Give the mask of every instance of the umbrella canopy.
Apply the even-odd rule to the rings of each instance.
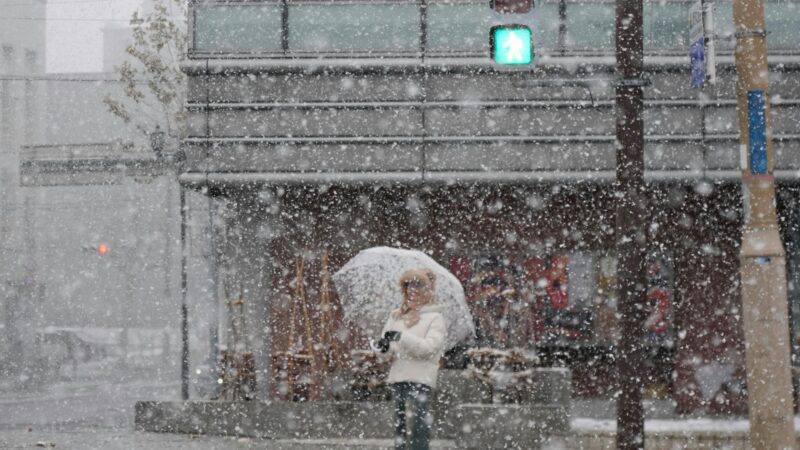
[[[428,268],[436,274],[435,293],[436,302],[444,307],[448,334],[446,341],[446,348],[450,348],[474,336],[474,322],[466,302],[463,288],[456,277],[430,257],[421,251],[399,249],[388,247],[374,247],[362,251],[350,260],[338,271],[332,277],[344,310],[345,318],[358,326],[371,336],[377,337],[392,310],[398,308],[402,302],[402,294],[399,283],[400,275],[409,269]]]

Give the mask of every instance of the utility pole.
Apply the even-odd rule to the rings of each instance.
[[[644,364],[643,329],[646,316],[646,275],[645,271],[647,203],[644,180],[644,164],[643,87],[648,85],[643,77],[643,59],[642,0],[617,0],[615,29],[616,37],[617,80],[616,89],[616,131],[617,135],[615,201],[616,205],[615,234],[615,243],[618,262],[618,291],[620,319],[620,337],[617,352],[618,395],[617,400],[617,448],[623,450],[644,449],[644,414],[642,402],[643,368]]]
[[[180,232],[181,254],[181,342],[181,396],[182,400],[189,400],[189,360],[190,356],[189,345],[188,318],[187,292],[188,284],[187,254],[188,250],[187,235],[187,209],[185,188],[179,184]]]
[[[744,213],[744,225],[740,258],[749,415],[751,436],[750,447],[758,449],[792,449],[795,441],[790,363],[790,338],[788,322],[787,280],[785,270],[785,254],[777,225],[774,176],[774,158],[771,135],[771,123],[768,92],[768,71],[763,0],[733,0],[733,15],[737,38],[735,51]]]

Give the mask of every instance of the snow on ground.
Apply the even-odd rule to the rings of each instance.
[[[645,421],[645,432],[731,432],[749,432],[749,420],[737,418],[727,419],[693,418],[691,419],[654,419]],[[571,423],[571,430],[578,432],[616,432],[616,420],[585,418],[572,418]],[[800,430],[800,416],[795,416],[795,430]]]

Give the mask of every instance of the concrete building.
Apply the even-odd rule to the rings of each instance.
[[[0,347],[7,349],[0,357],[0,364],[7,368],[14,361],[19,361],[19,354],[26,350],[25,344],[33,341],[31,329],[17,324],[36,321],[42,291],[35,280],[36,260],[23,250],[35,241],[36,237],[32,230],[32,204],[35,200],[35,193],[19,189],[18,163],[20,146],[40,134],[36,123],[41,121],[43,110],[43,97],[40,84],[36,81],[45,73],[45,22],[46,0],[34,0],[23,4],[16,2],[0,4],[0,14],[3,24],[0,28],[0,210],[4,212],[0,218],[0,270]],[[6,360],[10,354],[17,356]]]
[[[187,162],[181,184],[224,200],[223,289],[243,287],[255,326],[249,327],[263,397],[280,374],[272,369],[272,353],[290,348],[285,335],[296,255],[304,255],[314,274],[324,250],[331,253],[333,270],[362,248],[377,245],[422,247],[461,276],[475,307],[474,314],[508,327],[502,312],[487,306],[493,288],[508,287],[529,299],[514,308],[528,323],[522,344],[572,365],[575,396],[604,396],[615,391],[613,367],[608,351],[615,338],[612,181],[614,176],[614,3],[547,1],[537,3],[529,19],[535,24],[537,64],[512,70],[493,65],[488,56],[488,28],[499,20],[483,2],[401,2],[377,6],[365,1],[331,4],[300,2],[194,3],[190,10],[190,49],[184,69],[189,76]],[[650,395],[675,398],[678,411],[742,412],[743,365],[738,260],[741,220],[731,2],[717,2],[718,82],[699,91],[689,88],[687,1],[645,2],[645,66],[652,85],[645,89],[646,175],[651,193],[650,274],[653,322],[647,332],[651,357],[646,371]],[[795,176],[800,166],[797,116],[799,55],[794,27],[800,23],[800,3],[767,2],[773,122],[780,200],[793,284],[799,280]],[[485,338],[512,345],[492,333],[505,331],[484,329]],[[797,313],[800,296],[791,290],[792,310]],[[543,280],[545,289],[524,289]]]
[[[39,130],[35,125],[43,115],[43,99],[40,86],[36,79],[45,73],[45,0],[20,6],[0,5],[0,13],[4,18],[4,25],[0,31],[0,45],[2,49],[0,64],[0,129],[0,145],[3,149],[0,153],[1,186],[3,194],[0,198],[2,209],[11,213],[4,214],[0,228],[0,238],[5,246],[1,252],[4,267],[15,267],[13,276],[22,278],[24,262],[19,261],[15,265],[8,259],[15,248],[19,249],[25,238],[23,234],[11,230],[22,230],[21,222],[25,220],[25,208],[26,196],[18,190],[19,178],[15,169],[18,165],[18,150],[22,143],[34,139]]]
[[[14,55],[14,71],[3,74],[3,130],[12,137],[4,140],[0,205],[12,214],[2,216],[2,265],[10,269],[0,274],[3,286],[34,286],[24,292],[16,288],[3,290],[4,307],[21,303],[36,306],[22,317],[8,309],[2,317],[12,317],[32,334],[55,329],[103,329],[95,333],[116,334],[125,329],[164,329],[172,338],[171,351],[178,351],[179,248],[178,189],[174,177],[154,155],[147,135],[135,123],[127,124],[110,113],[103,101],[108,94],[117,99],[123,98],[123,87],[116,73],[44,73],[45,21],[30,20],[10,28],[3,27],[2,36],[14,44],[4,45],[4,54]],[[208,290],[207,239],[195,243],[190,261],[197,277],[195,297],[202,298]],[[124,49],[130,41],[130,27],[111,33],[116,45],[106,44],[105,57],[112,66],[120,64],[126,57]],[[45,19],[45,1],[38,7],[20,6],[2,16]],[[39,55],[35,70],[24,66],[25,55]],[[208,226],[207,214],[194,218],[196,227]],[[40,39],[31,41],[30,23],[40,30]],[[109,248],[108,254],[100,256],[94,249],[101,243]],[[19,335],[18,326],[4,326],[8,336]],[[205,201],[192,209],[200,214],[208,208]],[[32,343],[37,340],[31,336],[15,340]],[[37,51],[27,49],[34,44],[41,46]],[[28,112],[28,102],[37,108]]]
[[[99,329],[96,333],[119,336],[120,330],[161,330],[170,337],[170,352],[178,352],[180,281],[179,233],[180,229],[178,188],[174,175],[154,154],[147,136],[136,127],[141,123],[126,123],[109,112],[103,101],[106,95],[122,98],[123,87],[115,73],[51,74],[38,81],[47,100],[39,137],[21,146],[19,167],[21,190],[37,193],[29,216],[37,241],[24,250],[36,263],[35,277],[41,287],[41,311],[37,318],[39,328],[76,330]],[[207,201],[199,201],[199,195],[189,197],[193,211],[190,228],[199,230],[189,259],[193,274],[191,295],[197,299],[209,297],[208,240],[199,238],[209,234],[200,230],[208,227]],[[108,248],[107,254],[99,254],[96,250],[101,243]],[[160,331],[152,345],[162,346]],[[164,368],[173,371],[177,366]]]
[[[139,177],[124,168],[120,161],[151,161],[155,159],[146,136],[110,113],[102,102],[105,95],[121,96],[122,88],[114,73],[75,73],[71,74],[50,74],[41,83],[47,100],[40,139],[28,142],[22,147],[23,189],[39,192],[33,216],[38,243],[30,249],[38,259],[38,277],[47,287],[44,301],[47,306],[46,323],[51,326],[101,326],[162,327],[168,324],[159,319],[166,315],[174,294],[164,291],[165,277],[175,277],[176,264],[171,260],[177,228],[175,217],[177,192],[166,177]],[[57,160],[62,162],[71,160],[94,161],[90,169],[51,173],[44,170],[48,161]],[[92,249],[102,243],[110,248],[108,258],[101,257]],[[37,172],[27,169],[36,164]]]
[[[130,26],[117,23],[110,23],[103,27],[103,72],[111,73],[125,61],[127,55],[126,50],[132,42]]]
[[[102,30],[103,42],[103,72],[111,73],[125,61],[130,61],[130,57],[127,53],[127,48],[133,43],[132,32],[133,30],[129,22],[109,22],[104,25]],[[154,4],[154,0],[142,0],[135,2],[131,2],[125,7],[137,11],[140,17],[143,17],[153,10]],[[169,2],[165,2],[170,11],[175,12],[178,9]]]

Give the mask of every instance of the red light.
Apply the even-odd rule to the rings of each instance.
[[[97,253],[100,255],[106,255],[109,251],[109,247],[105,244],[99,244],[97,247]]]

